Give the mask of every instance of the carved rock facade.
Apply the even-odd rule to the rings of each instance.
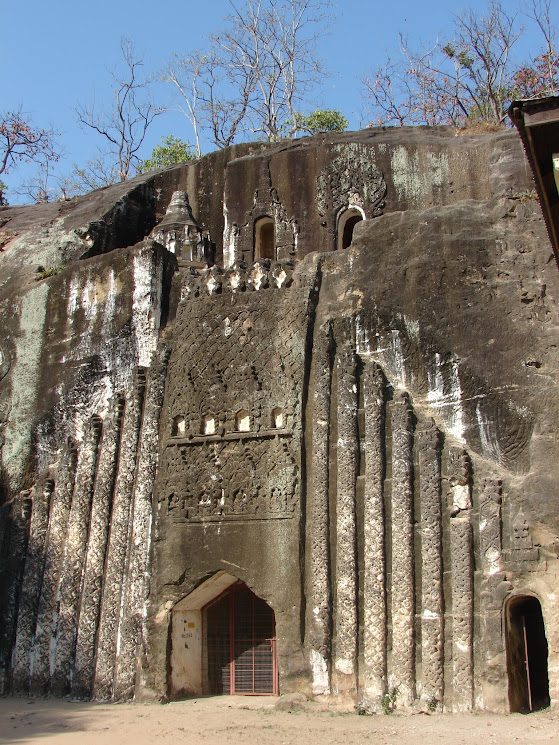
[[[72,204],[0,211],[10,236],[1,256],[0,449],[2,457],[0,679],[3,692],[119,699],[148,695],[168,698],[229,690],[246,691],[245,658],[255,670],[268,651],[253,692],[302,691],[315,696],[352,699],[371,709],[500,710],[525,706],[518,629],[537,638],[527,662],[546,667],[550,701],[559,698],[559,619],[555,595],[559,548],[557,351],[559,278],[536,205],[524,197],[529,189],[520,144],[513,133],[455,138],[449,131],[371,131],[272,146],[244,145],[95,193]],[[253,641],[239,648],[240,617],[249,606]],[[272,228],[260,256],[256,227],[263,218]],[[38,264],[63,270],[45,278],[35,272]],[[528,708],[545,705],[545,693]],[[542,621],[532,620],[537,603]]]

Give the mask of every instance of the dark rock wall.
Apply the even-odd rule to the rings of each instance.
[[[531,594],[540,600],[548,640],[551,699],[558,698],[559,619],[555,600],[559,522],[557,507],[557,316],[558,275],[518,139],[513,133],[457,137],[448,129],[380,130],[273,145],[243,145],[91,194],[72,203],[0,210],[0,436],[2,500],[0,511],[0,658],[3,691],[123,699],[149,690],[161,696],[203,692],[203,679],[181,683],[173,626],[174,608],[199,611],[207,588],[240,579],[276,611],[280,690],[353,697],[371,708],[507,709],[505,602],[514,595]],[[161,220],[175,190],[185,190],[200,230],[215,245],[216,265],[204,270],[177,264],[175,256],[145,237]],[[254,223],[262,216],[274,218],[276,260],[254,260]],[[351,249],[337,252],[340,219],[348,208],[366,219],[355,226]]]

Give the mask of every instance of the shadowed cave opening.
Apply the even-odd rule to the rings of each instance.
[[[530,713],[550,706],[548,670],[548,648],[541,605],[538,599],[532,596],[515,596],[509,600],[506,607],[506,639],[507,667],[509,687],[509,704],[511,712]]]

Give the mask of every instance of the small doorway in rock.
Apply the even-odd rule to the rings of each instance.
[[[365,217],[363,210],[358,207],[349,207],[340,214],[338,218],[337,235],[337,249],[346,249],[351,245],[353,236],[354,229],[357,223],[363,221]]]
[[[524,595],[510,598],[505,609],[507,666],[510,712],[528,713],[540,710],[550,705],[548,669],[548,647],[541,605],[538,599],[532,596]]]
[[[204,610],[207,657],[207,679],[209,692],[213,694],[235,694],[254,695],[277,694],[279,689],[274,611],[265,601],[257,596],[243,583],[239,581],[226,590],[223,594],[206,606]]]
[[[254,225],[254,259],[261,258],[275,260],[276,256],[275,243],[275,226],[274,221],[271,217],[265,216],[258,219]]]

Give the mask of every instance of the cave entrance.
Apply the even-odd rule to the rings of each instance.
[[[205,608],[207,643],[207,672],[209,692],[215,694],[278,694],[277,660],[274,612],[265,601],[257,596],[243,582],[237,582]]]
[[[279,688],[278,681],[277,648],[274,611],[264,600],[253,593],[248,586],[229,573],[220,571],[205,581],[175,605],[171,615],[170,667],[168,688],[170,698],[177,699],[205,694],[235,694],[256,695],[277,694]]]
[[[506,646],[510,712],[528,713],[545,708],[550,705],[548,667],[548,648],[541,605],[536,597],[523,595],[511,598],[506,605]]]

